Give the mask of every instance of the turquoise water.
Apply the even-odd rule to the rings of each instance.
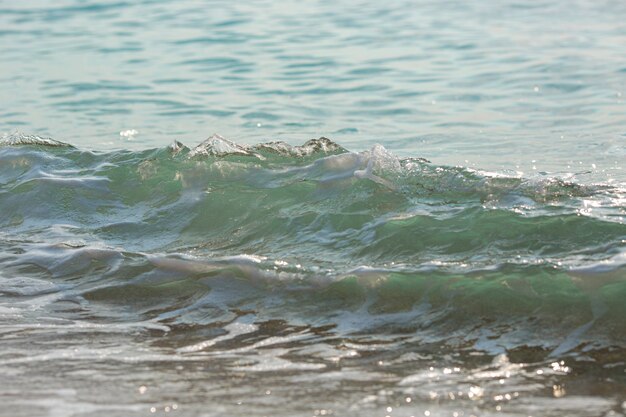
[[[2,22],[0,49],[4,63],[0,71],[0,133],[16,130],[51,137],[88,149],[143,149],[170,144],[175,139],[194,144],[216,132],[238,142],[253,144],[273,138],[297,143],[324,135],[357,152],[379,142],[400,156],[423,156],[447,164],[502,169],[574,170],[619,169],[624,155],[625,64],[621,54],[626,35],[625,6],[619,2],[557,1],[513,2],[396,2],[392,5],[373,2],[205,2],[93,2],[63,1],[50,5],[35,3],[5,4],[0,11]],[[118,133],[135,129],[139,133],[129,140]]]
[[[626,226],[625,121],[626,67],[621,49],[626,42],[625,6],[608,2],[451,3],[423,2],[251,2],[71,2],[2,4],[0,17],[0,221],[0,416],[154,415],[217,416],[555,416],[624,415],[626,411]]]

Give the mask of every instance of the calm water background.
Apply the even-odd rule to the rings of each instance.
[[[91,416],[168,415],[203,416],[623,416],[626,412],[626,190],[626,3],[615,1],[253,1],[249,2],[79,1],[0,2],[0,416]],[[302,148],[239,146],[216,138],[192,149],[215,132],[243,146],[278,139],[294,145],[325,135],[343,147],[322,141]],[[52,148],[30,134],[73,144]]]
[[[174,138],[193,145],[215,132],[241,143],[254,143],[272,138],[298,144],[313,137],[328,136],[352,150],[362,150],[377,142],[402,156],[423,156],[445,163],[503,169],[565,171],[570,166],[621,171],[625,155],[626,63],[622,54],[626,39],[626,5],[621,2],[595,1],[537,1],[522,2],[400,1],[389,4],[369,1],[140,2],[4,2],[1,11],[0,53],[3,63],[0,69],[0,131],[46,135],[87,149],[142,149],[169,144]],[[119,135],[120,131],[136,129],[139,133],[130,140]]]

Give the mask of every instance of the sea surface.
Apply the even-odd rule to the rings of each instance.
[[[626,3],[613,1],[295,1],[63,1],[0,1],[0,416],[266,416],[463,417],[626,416]]]

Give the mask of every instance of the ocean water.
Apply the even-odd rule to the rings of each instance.
[[[626,5],[619,2],[566,1],[440,2],[430,1],[192,2],[77,1],[0,3],[0,416],[504,416],[624,416],[626,412],[626,80]]]

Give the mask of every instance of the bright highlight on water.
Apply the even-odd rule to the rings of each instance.
[[[267,416],[461,417],[626,416],[626,64],[626,5],[622,2],[576,0],[432,1],[310,0],[227,2],[61,0],[53,2],[19,1],[0,5],[0,417]]]

